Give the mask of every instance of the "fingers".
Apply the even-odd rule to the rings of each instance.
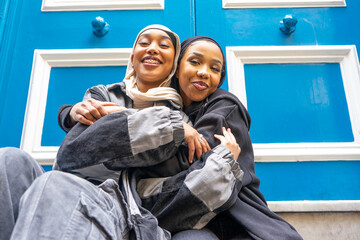
[[[222,144],[224,140],[225,142],[225,137],[221,135],[215,134],[214,137],[220,141]]]
[[[186,123],[184,121],[183,123],[184,130],[185,136],[185,141],[188,146],[189,150],[189,163],[193,162],[194,153],[196,152],[196,157],[200,159],[201,155],[211,149],[208,143],[204,137],[200,134],[192,127]]]
[[[101,102],[99,103],[103,106],[116,106],[116,104],[112,102]]]
[[[228,128],[227,131],[229,134],[231,138],[234,142],[236,142],[236,138],[235,137],[232,133],[230,128]]]
[[[103,106],[104,106],[101,102],[93,99],[89,99],[89,102],[88,102],[90,106],[88,108],[89,112],[96,120],[101,118],[102,117],[107,115],[107,112]]]
[[[126,110],[127,108],[119,106],[104,106],[104,108],[107,113],[108,114],[121,111]]]
[[[190,164],[193,163],[193,157],[195,152],[195,148],[194,141],[190,141],[187,143],[188,147],[189,154],[188,159]]]
[[[92,124],[97,120],[108,114],[107,109],[106,111],[105,106],[113,106],[116,104],[109,102],[103,102],[93,99],[88,99],[79,103],[75,104],[70,113],[70,116],[72,120],[76,122],[80,122],[87,125],[91,125]]]
[[[87,119],[80,115],[78,118],[78,122],[82,123],[86,125],[92,125],[94,122]]]
[[[202,147],[200,142],[199,141],[195,141],[195,147],[197,159],[199,159],[201,157],[202,151]]]
[[[203,153],[207,152],[207,151],[211,150],[211,148],[206,139],[204,137],[202,143],[201,141],[203,148]]]
[[[223,127],[222,130],[223,130],[223,134],[227,141],[231,142],[232,143],[236,143],[236,140],[233,134],[232,133],[230,128],[225,129],[225,127]]]
[[[224,127],[222,128],[223,134],[224,135],[221,135],[215,134],[214,137],[219,140],[220,140],[221,144],[227,147],[234,156],[235,159],[237,159],[240,154],[241,150],[241,149],[237,143],[235,136],[232,133],[230,129],[231,128],[225,129]]]
[[[222,127],[223,134],[227,141],[232,141],[232,139],[230,135],[231,133],[228,132],[225,128],[226,127]]]

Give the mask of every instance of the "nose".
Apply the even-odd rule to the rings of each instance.
[[[197,75],[201,78],[205,79],[209,78],[210,75],[209,74],[206,66],[203,66],[202,68],[198,70]]]
[[[152,43],[148,46],[148,47],[146,51],[148,54],[157,54],[159,53],[158,49],[158,45],[154,42]]]

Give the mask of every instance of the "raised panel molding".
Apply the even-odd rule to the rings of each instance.
[[[223,8],[287,8],[308,7],[346,7],[346,3],[345,0],[222,0]]]
[[[106,10],[151,10],[164,9],[164,0],[101,0],[103,1],[95,0],[43,0],[41,11],[83,11]]]
[[[360,77],[359,62],[355,45],[346,45],[344,46],[261,46],[239,47],[226,47],[228,67],[228,77],[229,91],[235,94],[242,102],[246,108],[247,104],[245,81],[244,64],[290,63],[339,63],[341,71],[350,117],[354,138],[354,142],[345,143],[341,142],[337,143],[285,143],[253,144],[255,157],[255,161],[262,162],[304,161],[352,160],[360,160]]]
[[[20,148],[26,151],[36,160],[41,164],[46,165],[52,165],[57,153],[58,146],[48,147],[41,146],[42,133],[44,121],[50,73],[52,67],[81,67],[102,66],[126,66],[131,53],[131,48],[123,48],[121,49],[85,49],[63,50],[35,50],[34,53],[33,63],[26,109],[21,140]]]

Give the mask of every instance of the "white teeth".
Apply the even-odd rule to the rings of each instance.
[[[160,62],[157,60],[151,59],[147,59],[143,61],[146,63],[155,64],[157,64]]]

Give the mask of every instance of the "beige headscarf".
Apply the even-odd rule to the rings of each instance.
[[[168,34],[172,36],[176,41],[174,62],[172,70],[166,79],[161,83],[159,87],[149,89],[148,91],[144,93],[139,91],[136,82],[136,73],[131,62],[131,57],[129,58],[125,79],[123,80],[126,85],[126,93],[134,102],[134,108],[141,109],[153,106],[155,101],[166,100],[170,100],[182,107],[183,104],[181,96],[178,94],[176,90],[170,87],[171,79],[175,73],[176,69],[181,46],[180,44],[180,40],[177,34],[173,32],[165,26],[159,25],[150,25],[141,30],[137,36],[133,46],[132,54],[137,43],[139,36],[145,31],[151,29],[158,29],[164,31]]]

